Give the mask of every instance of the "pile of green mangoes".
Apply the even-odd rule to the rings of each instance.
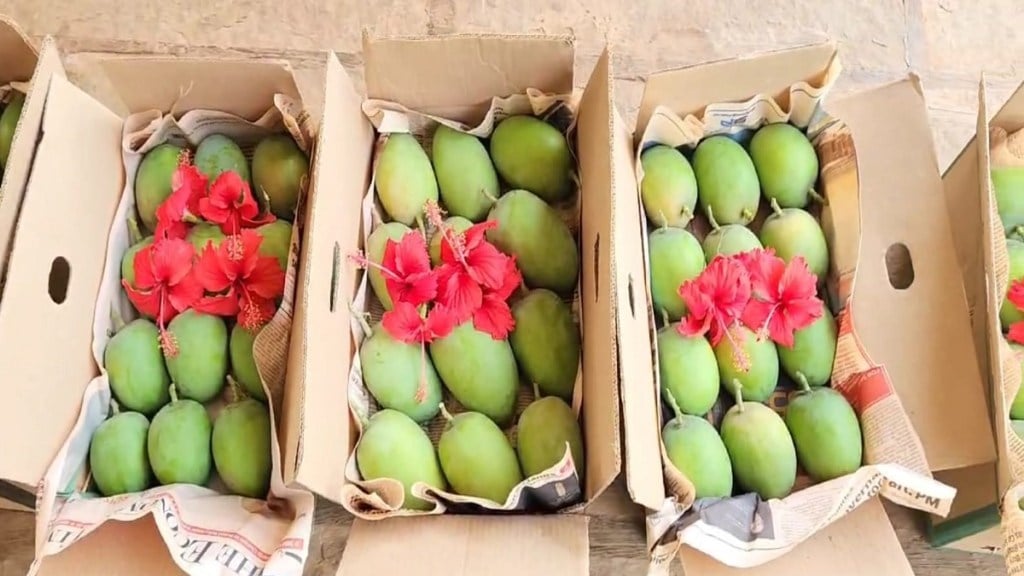
[[[5,170],[15,132],[20,118],[25,99],[25,95],[13,90],[8,101],[3,107],[0,113],[0,178],[2,178],[3,172]]]
[[[535,116],[515,115],[499,121],[488,141],[440,124],[433,133],[429,154],[414,136],[404,133],[388,134],[377,159],[376,194],[388,220],[370,233],[366,248],[367,259],[380,265],[388,239],[397,242],[416,225],[429,235],[423,208],[430,202],[440,203],[449,215],[444,225],[457,233],[488,219],[498,224],[486,232],[486,239],[505,254],[514,255],[525,285],[509,304],[516,327],[506,340],[498,340],[467,321],[425,347],[396,340],[377,322],[359,349],[364,384],[381,408],[366,423],[355,455],[363,479],[391,478],[405,486],[405,508],[429,509],[432,505],[412,495],[411,486],[420,481],[434,488],[503,503],[517,483],[560,462],[569,446],[580,478],[585,467],[582,433],[571,404],[581,355],[581,336],[570,305],[579,277],[579,255],[575,238],[558,211],[574,198],[574,162],[567,139],[557,127]],[[385,310],[393,308],[381,272],[370,267],[368,280]],[[535,387],[534,400],[516,419],[519,397],[531,385]],[[443,417],[444,428],[436,447],[425,427]],[[432,234],[429,250],[435,265],[439,263],[441,234]],[[446,404],[466,410],[453,415],[443,408],[444,386],[454,401]],[[416,397],[425,378],[427,397]],[[516,449],[507,436],[514,428]]]
[[[1020,291],[1024,286],[1024,238],[1024,167],[1020,166],[993,167],[990,171],[991,181],[1001,224],[1004,230],[1009,264],[1009,276],[1006,293],[1003,298],[999,312],[1000,325],[1003,333],[1007,334],[1010,347],[1021,361],[1022,373],[1022,384],[1024,384],[1024,341],[1016,341],[1017,335],[1011,332],[1011,326],[1024,321],[1024,307],[1018,307],[1009,296],[1016,283]],[[1012,427],[1016,434],[1024,439],[1024,385],[1022,385],[1011,404],[1009,411]]]
[[[737,138],[720,134],[702,139],[691,153],[659,144],[642,151],[641,200],[649,222],[649,280],[654,309],[662,321],[657,338],[661,393],[675,416],[663,429],[662,437],[669,460],[694,484],[697,497],[727,497],[737,493],[755,492],[765,499],[786,497],[793,489],[799,464],[813,481],[823,481],[855,471],[862,463],[862,435],[856,412],[842,395],[828,387],[836,351],[838,327],[823,298],[822,313],[816,321],[795,333],[793,347],[784,346],[739,324],[728,329],[732,335],[713,346],[705,336],[686,337],[675,328],[688,313],[679,286],[696,277],[719,255],[726,257],[765,247],[787,262],[800,255],[819,280],[819,294],[829,266],[829,248],[817,218],[812,213],[812,202],[823,201],[814,190],[819,169],[816,151],[803,131],[788,123],[772,123],[756,129],[746,146]],[[778,393],[784,396],[792,389],[783,417],[766,404]],[[732,342],[739,341],[750,366],[739,366]],[[719,420],[712,408],[735,402]],[[762,222],[759,212],[768,212]]]

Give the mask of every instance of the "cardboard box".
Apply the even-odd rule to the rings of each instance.
[[[785,534],[761,534],[751,543],[720,537],[714,525],[695,529],[684,519],[689,535],[666,530],[691,503],[666,500],[675,490],[661,479],[660,397],[649,360],[654,356],[649,335],[654,316],[620,319],[624,381],[623,392],[628,484],[633,500],[659,512],[649,517],[649,548],[670,552],[655,556],[654,566],[666,569],[679,537],[732,566],[756,566],[767,573],[784,560],[762,564],[788,551],[878,492],[900,503],[942,514],[949,510],[953,491],[928,478],[929,471],[954,471],[975,466],[991,466],[995,456],[965,298],[959,288],[959,275],[944,203],[938,193],[940,182],[921,89],[915,76],[831,103],[813,102],[834,79],[838,65],[835,46],[825,43],[654,74],[648,80],[636,130],[637,143],[661,104],[680,118],[710,113],[719,127],[756,124],[756,114],[785,118],[791,113],[800,115],[799,125],[814,124],[829,115],[849,128],[857,170],[827,178],[825,194],[833,206],[823,214],[823,224],[839,273],[827,286],[855,321],[848,332],[860,345],[838,357],[836,366],[860,355],[859,366],[883,372],[898,401],[880,419],[898,441],[884,442],[874,462],[898,462],[920,474],[896,478],[890,465],[863,468],[854,475],[796,492],[782,503],[787,519]],[[878,539],[871,544],[893,550],[894,533],[885,518],[877,515],[874,529],[861,531],[849,549],[862,551],[866,538]],[[892,558],[859,554],[858,573],[889,572]],[[808,568],[834,556],[836,550],[807,543],[799,546],[800,555],[809,559]],[[639,251],[644,219],[635,182],[630,213],[638,216],[632,250]],[[823,170],[840,170],[828,164],[842,157],[840,146],[818,144]],[[772,109],[756,108],[754,95],[773,97],[782,107]],[[892,247],[902,244],[909,254],[902,262],[891,258]],[[647,277],[640,261],[630,273]],[[852,203],[844,188],[860,189]],[[627,356],[637,365],[627,368]],[[937,393],[936,383],[948,383]],[[871,459],[869,442],[864,457]]]
[[[333,186],[339,193],[318,196],[310,224],[310,242],[304,247],[303,292],[305,316],[297,316],[296,325],[306,336],[293,338],[293,347],[287,414],[301,414],[297,442],[286,447],[285,460],[293,472],[290,478],[324,497],[351,506],[344,472],[357,438],[344,383],[356,351],[349,308],[362,272],[342,258],[360,249],[362,201],[370,186],[375,132],[342,68],[333,56],[329,61],[320,156],[322,163],[315,186]],[[615,191],[628,175],[629,134],[614,107],[609,54],[602,55],[579,102],[576,133],[582,194],[582,226],[579,236],[583,350],[582,416],[587,456],[584,498],[587,503],[600,494],[619,473],[620,463],[615,307],[624,304],[625,286],[619,284],[614,259],[619,240],[614,213]],[[492,104],[492,98],[523,94],[530,88],[550,95],[573,92],[574,43],[566,37],[460,35],[445,37],[364,41],[365,78],[369,99],[397,102],[405,108],[475,126]],[[579,514],[511,516],[445,514],[373,521],[356,519],[339,573],[370,574],[396,566],[422,574],[443,572],[455,574],[588,573],[587,518]]]
[[[0,432],[8,440],[0,457],[0,477],[37,489],[36,559],[30,574],[98,573],[117,574],[176,573],[206,574],[266,570],[284,574],[300,574],[306,558],[312,523],[313,495],[283,485],[278,444],[285,444],[290,427],[273,407],[280,404],[288,346],[302,217],[296,221],[282,305],[257,337],[254,349],[263,383],[271,398],[272,457],[271,496],[268,500],[241,498],[201,487],[181,484],[107,498],[90,491],[87,460],[92,433],[108,415],[111,394],[102,355],[116,324],[113,311],[126,319],[135,317],[121,287],[120,260],[130,242],[127,221],[134,208],[134,177],[143,153],[163,141],[194,145],[211,131],[228,134],[248,151],[266,134],[288,130],[315,163],[315,131],[305,114],[291,68],[279,61],[142,57],[110,57],[100,63],[131,115],[119,117],[56,73],[41,93],[36,130],[21,135],[37,145],[12,254],[0,321],[0,362],[5,367],[5,390],[15,401],[5,403]],[[63,262],[62,285],[53,288],[54,271]],[[41,289],[50,280],[50,294]]]

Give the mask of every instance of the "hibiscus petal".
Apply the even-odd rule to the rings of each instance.
[[[495,340],[505,340],[514,328],[515,320],[507,303],[503,300],[489,296],[483,298],[482,305],[473,315],[473,322],[476,329],[489,334]]]
[[[803,257],[797,256],[789,262],[780,278],[778,286],[778,294],[780,299],[784,301],[792,299],[797,299],[813,297],[817,290],[817,276],[810,271],[806,261]]]
[[[491,289],[501,288],[507,268],[506,261],[508,257],[492,245],[486,242],[482,242],[472,249],[468,251],[466,259],[466,266],[469,273],[477,282]]]
[[[239,311],[236,319],[239,325],[248,330],[252,331],[256,331],[271,320],[276,311],[276,306],[272,300],[251,294],[247,293],[242,293],[239,299]]]
[[[425,327],[425,341],[429,343],[435,339],[443,338],[450,334],[456,325],[455,316],[445,306],[436,305],[430,311],[427,316]]]
[[[685,303],[689,315],[695,317],[700,320],[709,314],[712,305],[711,294],[706,294],[699,277],[685,282],[679,287],[678,294]]]
[[[767,328],[769,337],[777,344],[790,349],[794,344],[795,326],[790,320],[787,314],[778,311],[769,318]]]
[[[255,268],[260,257],[259,248],[264,238],[258,233],[251,229],[242,229],[239,234],[241,253],[240,276],[245,277],[251,274]]]
[[[1012,282],[1007,293],[1007,299],[1017,308],[1024,311],[1024,280],[1019,279]]]
[[[177,312],[182,312],[190,307],[204,295],[204,289],[194,273],[190,273],[168,289],[168,300]]]
[[[679,321],[676,328],[679,334],[690,337],[702,336],[709,331],[711,324],[711,316],[699,317],[691,315],[687,315]]]
[[[401,272],[397,269],[397,257],[398,243],[390,238],[386,240],[383,256],[381,261],[381,265],[385,270],[390,271],[397,276],[401,276]],[[381,271],[386,276],[391,276]]]
[[[195,248],[191,243],[182,239],[172,238],[163,238],[154,242],[152,260],[154,276],[157,282],[164,282],[168,284],[175,284],[192,270],[195,254]]]
[[[436,297],[438,290],[438,282],[437,275],[431,271],[409,275],[402,281],[389,279],[385,279],[388,292],[392,297],[393,301],[400,301],[409,303],[415,306],[427,303]]]
[[[281,269],[275,257],[261,257],[257,259],[257,264],[248,276],[244,277],[243,281],[246,291],[250,291],[264,298],[273,300],[281,296],[284,290],[285,274]]]
[[[175,195],[180,191],[181,197],[186,201],[182,204],[182,208],[186,208],[194,213],[198,207],[198,200],[205,194],[208,182],[206,176],[195,166],[191,164],[180,164],[172,175],[171,185]]]
[[[160,296],[158,291],[154,290],[138,290],[129,285],[126,281],[122,280],[122,285],[129,299],[133,305],[143,316],[154,319],[159,315]]]
[[[152,288],[157,282],[154,276],[152,259],[153,255],[153,245],[151,244],[137,251],[133,260],[134,282],[135,287],[142,290],[147,290]]]
[[[228,317],[236,315],[239,310],[238,296],[233,290],[223,295],[206,296],[199,299],[192,305],[192,309],[198,312],[219,316]]]
[[[510,296],[521,286],[523,281],[521,273],[518,267],[514,256],[510,256],[506,258],[506,266],[500,286],[493,292],[494,296],[506,302]]]
[[[406,302],[396,302],[392,310],[385,313],[382,318],[382,324],[385,330],[395,339],[407,343],[418,343],[423,333],[424,319],[420,315],[416,307]]]
[[[809,326],[822,316],[824,312],[823,302],[815,296],[794,300],[784,301],[780,306],[780,310],[786,317],[788,322],[792,324],[794,330],[800,330]]]
[[[776,306],[772,303],[753,298],[748,303],[742,315],[741,320],[743,324],[756,333],[763,329],[767,320],[771,315]]]
[[[497,228],[498,224],[496,220],[488,220],[474,225],[467,229],[464,234],[466,251],[471,251],[477,248],[484,240],[485,232],[489,230]]]
[[[447,231],[448,236],[442,237],[440,251],[441,261],[446,264],[459,264],[459,257],[449,240],[449,236],[454,237],[457,233],[449,228]]]
[[[438,287],[437,302],[449,309],[454,316],[457,323],[463,322],[471,318],[477,309],[481,306],[483,295],[482,289],[465,271],[459,264],[444,264],[438,270]]]
[[[204,197],[199,200],[199,213],[202,217],[209,222],[221,225],[221,230],[226,234],[230,234],[234,232],[229,227],[226,231],[224,224],[230,219],[231,211],[226,207],[216,205],[210,197]]]
[[[222,264],[222,260],[219,249],[214,249],[212,243],[208,243],[204,249],[195,268],[195,277],[200,285],[208,292],[217,293],[222,292],[228,288],[233,282],[232,278],[228,276]]]
[[[226,170],[219,175],[211,184],[209,190],[209,196],[212,202],[220,206],[227,208],[236,208],[243,203],[242,194],[247,185],[242,179],[236,171],[232,170]]]
[[[1022,321],[1011,324],[1007,337],[1009,341],[1019,344],[1024,344],[1024,321]]]
[[[406,276],[430,271],[431,264],[426,242],[422,234],[412,231],[403,236],[395,251],[395,266],[391,268],[401,275]]]

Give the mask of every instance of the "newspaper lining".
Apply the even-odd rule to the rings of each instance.
[[[818,154],[821,168],[820,190],[827,201],[820,216],[832,257],[831,273],[826,283],[827,298],[836,317],[839,336],[831,386],[849,399],[860,419],[864,443],[864,466],[849,475],[816,485],[801,475],[792,493],[782,500],[761,501],[755,494],[694,502],[693,485],[670,462],[661,446],[668,498],[662,508],[647,517],[648,548],[651,553],[650,575],[666,574],[681,545],[686,544],[729,566],[744,568],[761,565],[784,554],[877,494],[902,505],[942,516],[948,514],[956,490],[932,479],[919,436],[914,430],[884,367],[873,363],[857,337],[848,304],[854,289],[860,214],[855,145],[848,126],[825,111],[822,103],[842,69],[837,58],[830,66],[820,87],[801,82],[790,87],[788,111],[767,95],[758,95],[744,102],[708,105],[701,118],[692,115],[682,118],[666,107],[656,107],[636,154],[637,189],[643,176],[639,155],[650,145],[692,146],[705,137],[718,134],[741,135],[768,123],[789,122],[806,130]],[[660,389],[655,319],[649,286],[647,296],[655,381]],[[783,382],[769,405],[779,411],[789,397]],[[649,263],[649,249],[646,233],[643,240],[644,261]],[[721,400],[711,416],[722,413]],[[751,225],[757,227],[763,215]]]
[[[526,511],[564,512],[576,510],[582,505],[583,488],[567,444],[565,455],[560,462],[543,472],[525,479],[513,489],[504,503],[459,495],[417,483],[411,488],[414,495],[435,505],[429,512],[403,509],[404,491],[399,481],[391,479],[363,480],[359,473],[354,449],[346,465],[346,484],[342,490],[342,503],[348,511],[363,519],[454,513],[520,513]],[[577,104],[573,95],[550,95],[528,88],[527,93],[492,99],[490,108],[482,121],[472,127],[450,120],[413,111],[397,103],[374,100],[365,101],[362,108],[379,133],[374,159],[374,170],[380,148],[389,134],[399,132],[412,133],[428,151],[433,126],[440,124],[482,138],[489,137],[497,123],[510,115],[530,114],[546,120],[567,135],[572,153],[576,153],[572,138],[575,127]],[[369,284],[368,275],[363,272],[352,305],[354,312],[351,329],[357,346],[348,380],[348,393],[350,409],[360,431],[365,421],[379,408],[363,382],[358,350],[367,335],[359,320],[360,315],[368,316],[371,325],[379,321],[384,310]],[[372,177],[362,204],[363,242],[364,246],[370,233],[384,221],[382,208],[377,198],[375,181]],[[580,220],[580,194],[578,187],[571,199],[554,207],[560,214],[578,243]],[[534,398],[530,385],[520,383],[515,420]],[[572,407],[577,416],[581,410],[583,389],[582,361],[575,382]],[[428,434],[435,444],[444,428],[444,420],[438,415],[428,425]],[[578,327],[582,320],[578,283],[571,302],[572,311]],[[453,414],[464,411],[453,396],[444,388],[444,405]],[[504,430],[515,446],[515,427]],[[428,238],[435,231],[427,229]]]
[[[107,373],[103,366],[103,352],[111,337],[115,314],[127,321],[137,316],[120,285],[120,261],[130,242],[127,217],[135,208],[134,179],[144,153],[165,142],[195,145],[209,134],[222,133],[236,140],[249,157],[260,137],[287,129],[306,154],[311,156],[314,131],[307,114],[294,115],[302,104],[278,94],[274,107],[254,123],[227,113],[204,110],[189,111],[178,118],[155,111],[134,114],[125,120],[122,148],[126,180],[108,240],[106,264],[97,299],[93,330],[93,356],[102,373],[86,387],[82,410],[71,433],[44,477],[37,495],[36,557],[29,574],[37,573],[44,558],[64,550],[108,521],[130,521],[151,514],[175,564],[188,574],[249,574],[300,575],[305,564],[312,530],[314,495],[284,486],[277,433],[271,435],[272,469],[270,494],[267,500],[253,499],[219,493],[215,470],[209,488],[183,484],[155,487],[141,493],[104,498],[84,490],[88,481],[87,461],[90,440],[97,427],[107,418],[111,396]],[[298,217],[294,223],[283,303],[255,340],[254,357],[270,401],[271,430],[277,431],[275,414],[280,414],[296,280],[301,222]],[[307,181],[300,196],[301,205],[308,185]]]

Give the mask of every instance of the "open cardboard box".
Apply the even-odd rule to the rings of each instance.
[[[314,131],[301,111],[301,98],[289,65],[278,61],[143,57],[109,57],[100,61],[115,91],[133,116],[130,124],[56,73],[40,93],[33,132],[22,132],[21,138],[38,143],[9,266],[9,277],[0,314],[0,365],[4,365],[7,402],[3,403],[0,433],[7,440],[0,456],[0,476],[31,488],[37,505],[36,558],[30,573],[46,574],[85,573],[114,574],[163,573],[233,573],[272,564],[274,573],[300,574],[305,561],[312,522],[313,495],[285,488],[279,473],[273,476],[271,501],[218,494],[204,488],[176,485],[106,499],[82,493],[90,434],[107,413],[108,388],[94,354],[106,344],[112,306],[125,310],[126,302],[110,295],[120,290],[120,242],[125,242],[125,218],[133,203],[129,178],[134,172],[122,145],[126,132],[155,127],[154,118],[172,113],[188,135],[199,139],[197,125],[216,130],[244,125],[250,141],[263,134],[280,115],[265,115],[270,108],[288,106],[315,159]],[[271,323],[263,327],[287,354],[292,300],[287,287],[283,305]],[[261,377],[274,398],[284,380],[282,358],[275,365],[261,364]],[[290,428],[286,416],[276,412],[278,443],[285,444]],[[182,120],[184,111],[225,111],[219,116],[203,113],[190,116],[194,124]],[[271,455],[279,472],[280,451]],[[42,58],[48,58],[52,47],[46,43]]]
[[[929,469],[953,473],[966,468],[992,466],[995,457],[984,393],[955,255],[922,93],[916,76],[907,79],[825,104],[826,111],[850,127],[856,152],[860,197],[860,237],[856,284],[850,304],[856,332],[873,365],[884,367],[923,447]],[[653,75],[648,80],[635,134],[639,139],[658,104],[666,105],[681,116],[700,113],[709,102],[742,102],[758,93],[785,99],[790,86],[799,81],[819,83],[836,54],[834,45],[824,44],[705,64]],[[627,317],[619,310],[627,479],[632,499],[650,509],[659,511],[668,492],[662,478],[658,420],[659,401],[651,366],[652,350],[645,316]],[[856,573],[905,573],[910,569],[892,557],[900,553],[895,534],[883,514],[858,513],[860,528],[846,546],[814,536],[789,553],[803,560],[796,563],[788,555],[753,569],[758,574],[792,573],[797,566],[810,570],[833,564],[838,546],[848,549]],[[636,188],[632,183],[631,205],[624,214],[636,214],[631,251],[640,253],[643,216]],[[902,263],[887,259],[887,251],[896,244],[906,245],[910,260]],[[634,266],[630,273],[634,278],[646,278],[642,261],[620,257],[621,266]],[[912,274],[910,285],[898,290],[889,279],[896,274]],[[726,573],[731,569],[701,559],[699,564],[713,574]],[[701,553],[686,549],[682,556],[689,567]],[[843,518],[828,530],[844,530],[855,521]],[[862,554],[865,545],[892,552],[885,554]]]
[[[302,427],[285,448],[286,477],[332,500],[342,501],[346,464],[357,439],[345,387],[355,349],[349,307],[362,273],[343,259],[361,248],[361,205],[370,183],[375,132],[344,70],[332,54],[327,66],[327,87],[315,188],[336,190],[316,197],[309,221],[309,241],[304,247],[300,302],[290,366],[286,414]],[[625,285],[618,285],[613,256],[620,241],[614,218],[615,191],[628,176],[629,133],[614,111],[609,55],[605,53],[599,60],[579,103],[576,132],[583,205],[580,237],[583,362],[582,417],[587,460],[584,500],[590,503],[613,481],[620,471],[618,377],[614,308],[623,302]],[[573,92],[574,43],[567,37],[458,35],[447,37],[363,41],[367,97],[396,102],[412,110],[476,125],[495,98],[524,93],[529,87],[553,95]],[[502,516],[445,514],[370,521],[356,518],[339,572],[349,575],[372,574],[398,565],[415,574],[520,574],[525,573],[588,574],[587,518],[581,514]]]

